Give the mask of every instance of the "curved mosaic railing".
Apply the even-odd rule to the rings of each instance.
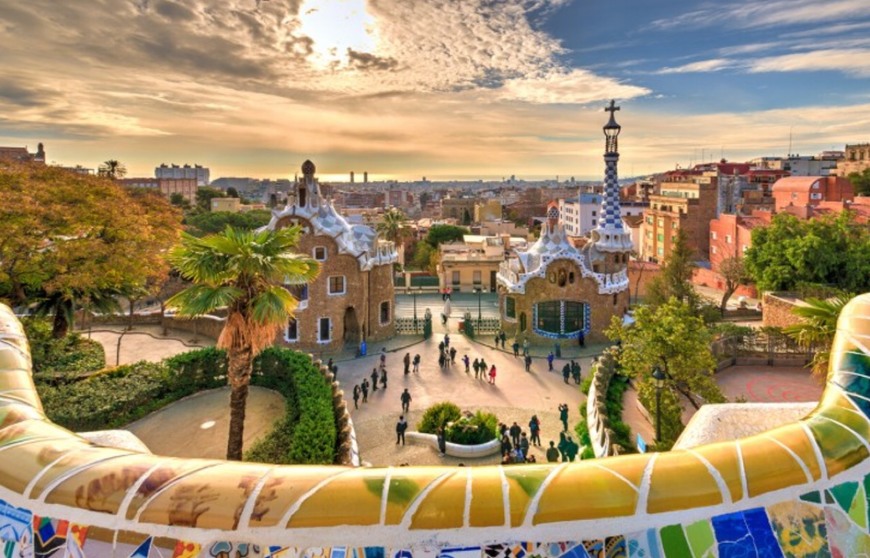
[[[20,325],[6,306],[0,309],[0,515],[0,549],[43,557],[63,545],[72,556],[281,556],[359,558],[449,555],[458,558],[514,556],[710,556],[861,555],[870,549],[867,499],[870,489],[870,294],[850,302],[840,319],[827,388],[816,410],[799,422],[748,438],[668,453],[631,455],[568,464],[473,467],[406,467],[370,469],[333,466],[285,466],[162,457],[96,446],[45,419],[32,381],[29,351]]]

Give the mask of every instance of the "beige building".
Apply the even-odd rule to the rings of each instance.
[[[230,212],[235,213],[241,211],[241,201],[239,198],[229,197],[223,197],[219,198],[211,198],[211,212]]]
[[[689,182],[663,182],[660,186],[660,195],[650,195],[650,206],[644,213],[644,220],[641,226],[640,245],[640,256],[644,261],[655,262],[663,262],[670,254],[679,229],[686,231],[690,248],[694,250],[698,258],[705,257],[709,250],[709,222],[716,217],[717,199],[717,181],[715,177],[707,176],[697,176]]]
[[[273,216],[267,228],[274,230],[293,225],[300,225],[304,231],[297,250],[320,262],[321,269],[318,278],[307,285],[287,285],[300,302],[295,318],[289,322],[280,339],[286,345],[303,350],[334,351],[347,344],[356,345],[362,340],[375,341],[391,337],[395,333],[393,265],[398,259],[394,244],[380,239],[374,229],[363,224],[351,225],[320,193],[320,186],[315,176],[315,165],[306,160],[302,167],[302,177],[295,183],[286,207],[281,210],[273,210]]]
[[[838,161],[836,172],[837,175],[843,177],[853,173],[860,173],[870,167],[870,143],[846,145],[844,158]]]
[[[474,223],[480,223],[486,221],[497,221],[502,219],[503,215],[503,207],[500,199],[490,199],[476,203],[474,207],[473,217]]]
[[[505,244],[510,242],[510,237],[506,235],[502,237],[473,235],[464,235],[462,243],[453,243],[443,244],[439,247],[440,255],[440,262],[438,266],[439,285],[442,289],[450,288],[455,292],[470,292],[479,287],[486,292],[495,292],[497,285],[496,278],[500,265],[505,259]]]
[[[459,224],[469,224],[474,221],[475,205],[478,200],[474,198],[443,198],[441,201],[441,219],[456,219]]]

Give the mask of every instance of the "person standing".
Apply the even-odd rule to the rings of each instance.
[[[464,364],[465,372],[467,375],[470,371],[470,359],[466,353],[462,358],[463,364]]]
[[[528,356],[529,354],[529,347],[530,349],[529,342],[529,341],[526,337],[523,342],[523,356]]]
[[[554,369],[553,365],[555,357],[553,352],[551,350],[547,357],[548,367],[548,371],[553,371]]]
[[[381,376],[380,378],[383,390],[386,390],[387,386],[387,371],[385,367],[384,366],[381,370]]]
[[[563,425],[563,431],[568,432],[568,414],[569,408],[567,404],[563,403],[563,404],[559,405],[558,409],[560,413],[560,420]]]
[[[354,406],[355,410],[358,409],[358,402],[360,398],[361,392],[360,386],[359,385],[355,385],[353,389],[353,396]]]
[[[522,431],[517,422],[514,422],[509,429],[509,432],[513,446],[517,447],[519,446],[520,438]]]
[[[520,440],[520,448],[522,451],[524,457],[528,457],[530,444],[529,440],[525,432],[522,432]]]
[[[455,360],[457,352],[455,347],[451,347],[449,352],[450,356],[450,361],[451,365],[455,364]]]
[[[367,379],[364,379],[361,385],[362,397],[362,402],[366,404],[369,391],[369,384]]]
[[[517,339],[516,341],[516,338],[512,345],[513,355],[516,358],[518,358],[520,345]]]
[[[530,355],[526,354],[524,357],[524,361],[525,367],[526,372],[530,372],[530,370],[532,363],[532,358]]]
[[[410,372],[411,357],[409,352],[406,352],[406,353],[403,358],[404,372],[405,375],[408,375]]]
[[[501,347],[503,351],[505,348],[506,341],[507,337],[505,332],[503,331],[505,330],[501,330],[499,334],[499,336],[501,343]]]
[[[450,341],[449,334],[445,333],[444,338],[444,343],[445,347],[449,347],[450,343]]]
[[[497,373],[496,366],[494,365],[493,364],[489,371],[489,383],[493,385],[495,385],[495,381]]]
[[[555,446],[554,442],[551,440],[549,443],[550,445],[546,452],[546,457],[548,462],[553,463],[558,462],[560,455],[559,450]]]
[[[415,354],[413,361],[413,372],[415,373],[419,373],[419,368],[421,360],[421,356],[419,354]]]
[[[396,433],[397,437],[396,444],[397,446],[401,441],[401,445],[405,446],[405,431],[407,430],[408,424],[403,415],[401,415],[396,425]]]
[[[372,372],[370,376],[372,385],[372,392],[376,392],[377,390],[378,378],[378,372],[376,368],[373,368]]]
[[[560,454],[562,462],[567,462],[567,438],[565,432],[560,432],[560,440],[558,444],[557,448]]]
[[[409,406],[412,399],[411,395],[406,387],[400,397],[402,406],[402,412],[406,415],[409,411]]]
[[[575,459],[579,450],[579,446],[573,440],[570,436],[566,436],[566,455],[568,462],[573,462]]]
[[[529,423],[530,433],[530,443],[537,446],[541,446],[540,437],[540,422],[537,416],[533,415]]]
[[[385,347],[382,347],[380,355],[380,363],[382,367],[386,365],[386,360],[387,352]]]

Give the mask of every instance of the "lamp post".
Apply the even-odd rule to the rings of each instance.
[[[418,294],[418,291],[411,290],[410,287],[406,289],[406,294],[411,294],[413,301],[413,317],[414,331],[416,335],[418,332],[418,321],[416,299]]]
[[[661,436],[661,415],[660,411],[661,403],[661,392],[665,382],[666,376],[659,366],[657,364],[653,370],[652,375],[654,382],[656,394],[656,443],[659,443]]]
[[[477,329],[480,330],[480,325],[482,318],[482,301],[481,303],[482,295],[482,287],[475,287],[473,292],[476,292],[478,296],[478,310]]]

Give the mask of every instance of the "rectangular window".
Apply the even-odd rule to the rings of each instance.
[[[592,219],[592,226],[596,226],[597,222],[597,220],[596,219]]]
[[[732,238],[730,234],[726,234],[725,239],[726,243],[729,244],[731,243]]]
[[[516,319],[516,299],[513,297],[507,297],[505,300],[505,317],[507,318]]]
[[[285,332],[285,341],[290,342],[294,342],[298,341],[298,323],[295,318],[291,318],[288,322]]]
[[[327,251],[325,247],[318,246],[314,248],[313,252],[313,256],[315,260],[320,261],[325,261],[327,258]]]
[[[822,194],[819,192],[814,192],[810,194],[810,198],[814,200],[818,200],[822,199]]]
[[[712,246],[711,249],[711,253],[713,254],[717,254],[717,248],[716,246]]]
[[[741,251],[745,254],[748,249],[748,247],[747,245],[743,245]]]
[[[656,236],[656,237],[659,242],[663,242],[664,238],[664,234],[662,233],[658,233]]]
[[[331,319],[327,317],[320,317],[318,325],[318,342],[324,343],[331,341],[331,329],[332,331]]]
[[[297,311],[302,310],[308,307],[308,284],[302,284],[300,285],[296,284],[294,285],[288,285],[285,287],[288,291],[298,302]]]
[[[546,301],[537,304],[537,329],[549,333],[561,333],[561,301]]]
[[[593,217],[597,215],[597,213],[594,209],[591,214]]]
[[[460,285],[460,271],[456,270],[452,272],[452,277],[451,279],[452,285]]]
[[[647,218],[646,216],[646,223],[649,224],[653,224],[653,218],[648,216]]]
[[[711,239],[713,240],[717,240],[717,232],[715,231],[711,231]]]
[[[330,276],[328,279],[328,291],[330,295],[338,295],[345,294],[345,276]]]
[[[475,270],[473,273],[473,283],[476,285],[480,285],[482,282],[482,275],[480,270]]]
[[[383,301],[380,305],[380,324],[383,325],[389,324],[391,320],[390,305],[390,301]]]

